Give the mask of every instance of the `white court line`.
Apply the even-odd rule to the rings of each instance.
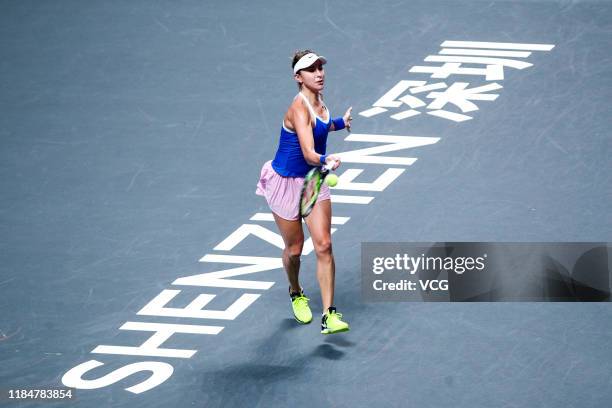
[[[461,49],[445,48],[440,51],[439,54],[446,55],[454,55],[461,54],[459,55],[482,56],[502,57],[521,58],[526,58],[530,56],[532,52],[520,51],[504,51],[496,50],[474,49]]]
[[[371,117],[376,115],[387,111],[387,109],[379,107],[375,107],[361,112],[358,114],[367,118]]]
[[[427,112],[428,114],[457,122],[461,122],[472,119],[470,116],[455,113],[447,111],[439,110],[441,111],[435,111]]]
[[[442,83],[435,83],[433,84],[410,88],[410,92],[413,94],[418,93],[431,91],[432,90],[443,89],[447,87],[446,84]]]
[[[441,45],[441,47],[449,47],[472,48],[481,48],[504,49],[520,50],[539,51],[549,51],[556,46],[552,44],[535,44],[513,43],[482,42],[464,41],[444,41]]]
[[[390,116],[391,118],[396,120],[400,120],[415,116],[420,114],[421,112],[415,110],[409,109],[411,110],[406,110]]]
[[[527,62],[509,59],[505,59],[485,57],[474,57],[452,56],[430,55],[425,58],[425,62],[439,62],[462,63],[480,64],[489,65],[503,65],[518,69],[524,69],[532,66],[533,64]]]
[[[375,198],[370,196],[358,196],[340,195],[336,195],[332,194],[331,199],[332,203],[336,203],[359,204],[368,204]]]
[[[426,106],[427,104],[421,100],[411,95],[405,95],[402,97],[398,99],[413,108],[416,108]],[[442,84],[432,84],[432,88],[435,85],[442,85],[442,87],[446,87],[446,85]],[[433,89],[438,89],[434,87]],[[423,88],[427,88],[425,87],[420,87]]]

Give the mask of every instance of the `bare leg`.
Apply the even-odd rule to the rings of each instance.
[[[324,200],[316,203],[310,215],[306,219],[306,223],[310,232],[317,258],[317,277],[320,285],[323,307],[323,314],[327,311],[329,307],[333,305],[335,280],[335,264],[332,250],[331,237],[331,200]]]
[[[285,244],[285,248],[282,255],[283,264],[287,275],[292,292],[299,292],[301,288],[299,282],[300,257],[302,252],[304,238],[303,231],[300,219],[293,221],[286,220],[273,213],[278,228]]]

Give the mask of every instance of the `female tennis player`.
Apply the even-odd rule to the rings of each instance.
[[[299,322],[305,324],[312,322],[312,314],[306,297],[299,281],[300,258],[304,242],[304,237],[299,209],[300,197],[305,175],[314,167],[330,164],[334,170],[342,163],[338,156],[325,154],[328,131],[340,130],[346,127],[350,129],[352,108],[348,109],[343,117],[333,119],[322,98],[325,76],[324,67],[326,59],[309,50],[295,52],[292,63],[294,77],[300,91],[293,100],[283,119],[278,148],[274,159],[263,164],[256,194],[266,197],[285,245],[282,256],[283,264],[289,280],[289,293],[295,318]],[[317,277],[320,287],[323,306],[321,333],[327,334],[349,331],[349,326],[333,306],[335,277],[335,266],[331,240],[331,204],[329,187],[323,183],[314,207],[305,220],[313,242],[317,258]]]

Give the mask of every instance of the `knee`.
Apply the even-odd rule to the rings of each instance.
[[[294,259],[298,258],[299,259],[302,253],[303,245],[303,241],[301,241],[292,244],[286,247],[285,251],[288,257]]]
[[[322,257],[327,257],[332,255],[332,246],[331,239],[327,238],[328,239],[322,239],[315,243],[315,249],[317,256]]]

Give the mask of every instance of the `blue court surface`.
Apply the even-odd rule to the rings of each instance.
[[[361,295],[361,244],[369,242],[612,242],[612,120],[612,1],[279,1],[59,1],[5,0],[0,3],[0,360],[0,406],[115,407],[594,407],[612,407],[612,309],[608,302],[365,302]],[[326,337],[319,332],[320,294],[315,274],[316,254],[305,246],[300,277],[316,316],[312,324],[301,326],[292,317],[276,228],[265,200],[254,193],[262,164],[275,156],[283,115],[297,91],[291,68],[292,52],[306,47],[327,57],[324,100],[335,118],[353,106],[352,132],[330,132],[327,151],[343,154],[339,185],[332,190],[333,248],[336,265],[336,305],[352,326],[349,332]],[[14,390],[57,389],[72,386],[74,401],[35,401],[8,397]]]

